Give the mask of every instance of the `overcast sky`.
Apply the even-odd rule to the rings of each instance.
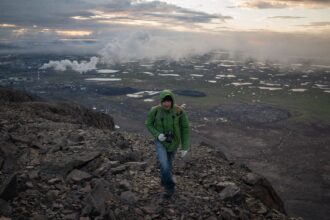
[[[148,48],[147,52],[152,53],[156,56],[167,55],[183,56],[190,53],[202,53],[214,49],[225,49],[233,51],[241,51],[265,58],[294,57],[304,57],[330,60],[330,0],[276,0],[272,1],[260,0],[171,0],[161,1],[139,0],[0,0],[0,50],[11,48],[28,48],[32,50],[45,48],[59,51],[67,49],[66,45],[73,45],[77,48],[83,48],[87,45],[92,45],[96,53],[107,50],[122,49],[121,53],[132,52],[132,47],[138,48],[137,56],[144,52],[141,46]]]

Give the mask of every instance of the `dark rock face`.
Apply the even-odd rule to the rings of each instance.
[[[284,213],[286,213],[283,202],[282,201],[276,193],[274,189],[271,185],[267,179],[256,174],[252,173],[248,173],[243,177],[243,181],[248,184],[254,187],[250,189],[250,193],[260,200],[266,205],[269,207],[273,208],[280,211]]]
[[[114,123],[112,117],[103,113],[93,111],[89,109],[84,108],[78,105],[70,103],[55,103],[33,102],[25,103],[26,107],[36,114],[43,118],[57,122],[64,121],[62,122],[81,123],[90,126],[102,129],[109,129],[114,130]]]
[[[100,156],[100,152],[98,151],[93,151],[91,152],[82,152],[78,154],[70,155],[63,154],[62,152],[54,154],[47,154],[44,158],[44,159],[41,163],[41,167],[40,172],[45,175],[50,174],[59,174],[64,175],[76,168],[80,167],[92,160],[93,160],[99,156]]]
[[[0,106],[0,122],[3,136],[8,138],[1,139],[0,194],[0,218],[7,217],[14,219],[172,219],[289,219],[284,213],[284,209],[280,199],[266,180],[250,172],[241,166],[237,166],[226,159],[224,155],[213,147],[205,143],[197,147],[193,147],[184,160],[177,157],[174,163],[174,177],[177,188],[176,192],[171,199],[162,199],[163,190],[160,185],[159,170],[152,141],[146,137],[134,134],[117,132],[110,129],[100,129],[77,122],[66,113],[49,110],[45,110],[47,117],[40,113],[43,106],[47,108],[52,105],[38,105],[34,113],[31,107],[26,111],[26,107],[34,105],[21,103]]]
[[[6,88],[0,86],[0,102],[23,102],[34,101],[35,99],[33,96],[23,92]]]
[[[13,174],[4,180],[0,187],[0,198],[1,198],[8,201],[15,197],[17,194],[17,181],[16,174]]]

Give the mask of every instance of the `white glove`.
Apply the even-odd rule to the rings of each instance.
[[[158,140],[162,142],[166,140],[166,138],[164,134],[162,132],[160,135],[159,133]]]
[[[182,152],[181,150],[181,158],[183,158],[187,155],[188,151],[187,150],[183,150]]]

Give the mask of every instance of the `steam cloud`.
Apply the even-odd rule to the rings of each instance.
[[[97,64],[100,63],[110,65],[122,62],[127,62],[132,60],[153,59],[165,58],[175,60],[197,54],[203,54],[211,51],[213,46],[202,42],[198,44],[193,45],[185,40],[184,39],[178,43],[178,39],[172,40],[169,38],[153,36],[146,32],[141,31],[139,32],[134,32],[126,38],[120,37],[114,39],[98,52],[99,57],[92,57],[89,62],[83,61],[82,62],[66,60],[56,61],[51,61],[43,65],[40,69],[45,69],[52,68],[58,71],[66,71],[68,68],[81,73],[96,69]]]
[[[169,59],[176,60],[193,55],[206,53],[212,50],[212,46],[202,42],[199,42],[199,44],[193,44],[186,38],[184,39],[177,36],[173,39],[169,37],[153,36],[148,33],[149,32],[139,31],[131,34],[128,38],[120,39],[118,38],[107,44],[105,48],[101,49],[99,52],[101,62],[108,64],[111,64],[121,62],[126,62],[131,60],[144,59],[154,59],[165,58]]]
[[[317,37],[314,35],[295,35],[276,33],[271,34],[265,33],[235,33],[219,35],[209,35],[185,33],[177,34],[159,35],[143,31],[133,32],[127,36],[127,33],[120,34],[116,37],[106,41],[108,42],[102,49],[95,49],[97,56],[92,57],[89,62],[85,61],[82,62],[66,60],[58,61],[51,61],[43,65],[41,69],[53,68],[59,71],[63,71],[70,69],[81,73],[96,69],[98,64],[113,65],[113,64],[135,60],[148,60],[161,59],[178,60],[195,55],[202,55],[217,50],[225,50],[238,59],[243,60],[247,58],[254,58],[261,61],[270,60],[287,64],[301,60],[310,60],[316,64],[326,64],[330,63],[330,58],[329,54],[330,48],[329,39],[325,37]]]
[[[78,62],[78,61],[63,60],[59,61],[49,61],[49,63],[43,64],[43,66],[39,68],[41,69],[45,69],[52,68],[56,70],[57,71],[66,71],[67,69],[71,69],[77,72],[82,73],[92,70],[95,70],[96,68],[97,63],[99,62],[99,58],[97,57],[91,57],[89,62],[85,61]]]

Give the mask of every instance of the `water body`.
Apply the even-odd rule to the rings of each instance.
[[[206,94],[203,92],[192,90],[174,90],[173,92],[178,95],[192,97],[206,97]]]
[[[128,94],[138,92],[139,90],[135,88],[129,87],[119,87],[101,86],[93,86],[95,87],[91,87],[99,94],[110,96],[125,95]]]

